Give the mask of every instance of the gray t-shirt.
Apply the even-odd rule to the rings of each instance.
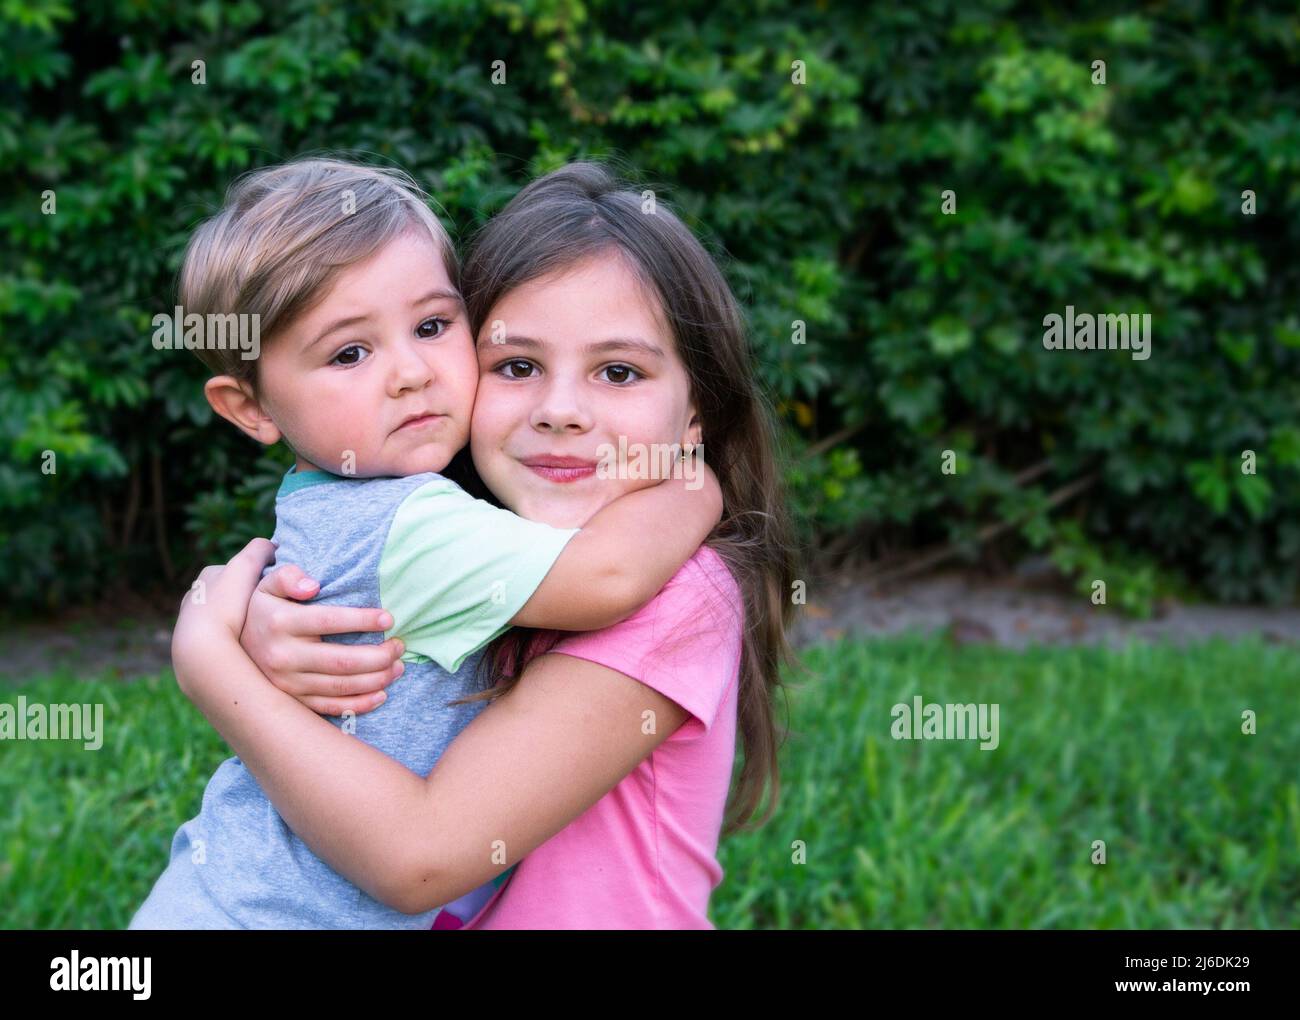
[[[322,585],[314,603],[389,609],[395,618],[391,631],[326,636],[325,640],[377,644],[394,634],[404,640],[406,669],[379,708],[349,720],[328,718],[422,776],[427,775],[456,734],[485,706],[483,702],[452,706],[449,702],[477,691],[474,673],[484,645],[500,633],[531,596],[576,530],[562,530],[525,520],[470,496],[442,476],[429,472],[402,478],[361,479],[290,469],[276,498],[275,566],[293,562]],[[262,928],[299,929],[370,928],[429,929],[438,910],[408,916],[376,900],[325,864],[293,833],[242,762],[236,756],[223,762],[206,787],[199,814],[182,825],[173,838],[168,866],[130,923],[131,929]]]

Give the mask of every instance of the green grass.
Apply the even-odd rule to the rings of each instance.
[[[1188,928],[1296,928],[1300,920],[1300,654],[1290,647],[1215,642],[1187,650],[1135,644],[1122,651],[1037,648],[1026,653],[918,639],[837,644],[810,650],[803,659],[809,675],[791,696],[792,734],[782,753],[784,790],[777,813],[764,829],[726,839],[719,858],[727,871],[711,905],[715,925],[736,928]],[[1001,742],[997,750],[980,750],[975,742],[894,740],[891,707],[919,694],[928,702],[999,703]],[[1242,734],[1242,710],[1256,712],[1257,735]],[[1091,864],[1092,842],[1106,841],[1106,864]],[[796,840],[806,845],[806,864],[791,863]]]
[[[207,780],[230,751],[200,713],[183,697],[169,672],[128,683],[111,679],[87,681],[60,674],[0,692],[0,700],[14,705],[20,693],[33,703],[104,704],[102,746],[93,752],[72,741],[0,742],[0,802],[5,806],[0,818],[0,903],[4,903],[2,926],[9,928],[124,928],[167,862],[172,835],[182,822],[197,813]]]
[[[792,734],[782,752],[783,792],[778,811],[766,828],[726,839],[719,854],[726,873],[710,912],[718,927],[1058,927],[1299,927],[1300,908],[1300,650],[1279,646],[1213,643],[1189,651],[1135,644],[1126,650],[1054,649],[1023,653],[909,638],[819,646],[803,657],[808,674],[791,692]],[[228,750],[165,674],[129,683],[58,675],[0,692],[0,702],[104,703],[104,745],[96,752],[65,742],[0,742],[0,923],[5,927],[122,928],[162,870],[175,828],[198,810],[204,785]],[[927,701],[1000,704],[1000,747],[984,752],[974,742],[893,740],[891,706],[919,694]],[[1241,734],[1241,711],[1257,713],[1258,735]],[[1106,840],[1107,864],[1089,863],[1095,839]],[[795,840],[806,847],[806,863],[791,862]]]

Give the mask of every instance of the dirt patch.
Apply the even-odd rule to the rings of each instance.
[[[1132,639],[1185,645],[1216,636],[1235,639],[1257,636],[1267,641],[1300,644],[1300,609],[1164,603],[1153,620],[1134,620],[1110,608],[1093,606],[1087,597],[1073,592],[1044,563],[1030,560],[1011,573],[994,579],[970,572],[950,571],[882,588],[853,577],[836,577],[810,583],[791,638],[797,647],[853,636],[891,635],[911,631],[942,634],[955,643],[981,642],[1021,649],[1029,645],[1104,644],[1116,647]],[[81,676],[130,679],[170,669],[170,636],[176,616],[142,600],[125,611],[121,604],[76,611],[57,621],[6,624],[7,650],[0,664],[0,682],[16,683],[64,669]]]
[[[64,669],[87,679],[109,677],[128,679],[154,674],[171,667],[170,643],[175,614],[146,611],[133,615],[108,618],[107,606],[90,610],[81,610],[61,620],[5,624],[6,652],[0,663],[0,682],[18,683]]]
[[[1095,644],[1117,646],[1136,640],[1186,645],[1214,637],[1238,639],[1254,636],[1273,642],[1300,643],[1300,609],[1250,606],[1195,605],[1165,602],[1151,619],[1137,620],[1108,607],[1093,605],[1088,597],[1074,592],[1043,561],[1028,561],[1009,575],[995,579],[953,570],[882,589],[851,577],[830,578],[811,585],[792,638],[797,647],[852,635],[864,636],[896,634],[908,631],[943,632],[955,643],[980,642],[1016,648],[1038,645]]]

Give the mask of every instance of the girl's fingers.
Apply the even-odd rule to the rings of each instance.
[[[350,698],[330,698],[307,696],[298,699],[305,705],[318,714],[337,717],[342,715],[348,710],[359,716],[373,710],[383,703],[384,698],[380,695],[364,695]]]
[[[245,624],[248,605],[257,586],[262,569],[274,555],[275,545],[267,539],[255,538],[223,565],[206,565],[182,602],[178,625],[185,619],[192,627],[220,626],[239,636]]]
[[[258,586],[258,590],[286,599],[309,599],[318,593],[319,585],[295,564],[285,564],[262,579]]]
[[[241,583],[246,583],[250,591],[257,587],[261,572],[267,564],[273,561],[276,547],[270,540],[263,538],[254,538],[225,565],[225,576],[231,579],[238,578]]]
[[[288,692],[303,701],[307,697],[335,699],[359,696],[373,696],[394,682],[405,670],[404,664],[399,662],[370,672],[347,675],[339,675],[307,672],[292,678],[292,690]]]

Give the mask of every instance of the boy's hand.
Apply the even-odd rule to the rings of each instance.
[[[392,638],[379,645],[356,645],[322,641],[320,635],[384,630],[392,626],[392,616],[383,610],[332,606],[301,606],[289,599],[311,599],[318,594],[319,585],[293,564],[285,564],[262,580],[247,602],[247,614],[239,641],[247,654],[273,684],[319,714],[337,716],[349,710],[361,715],[379,706],[387,698],[383,690],[405,670],[399,658],[405,648],[399,638]]]

